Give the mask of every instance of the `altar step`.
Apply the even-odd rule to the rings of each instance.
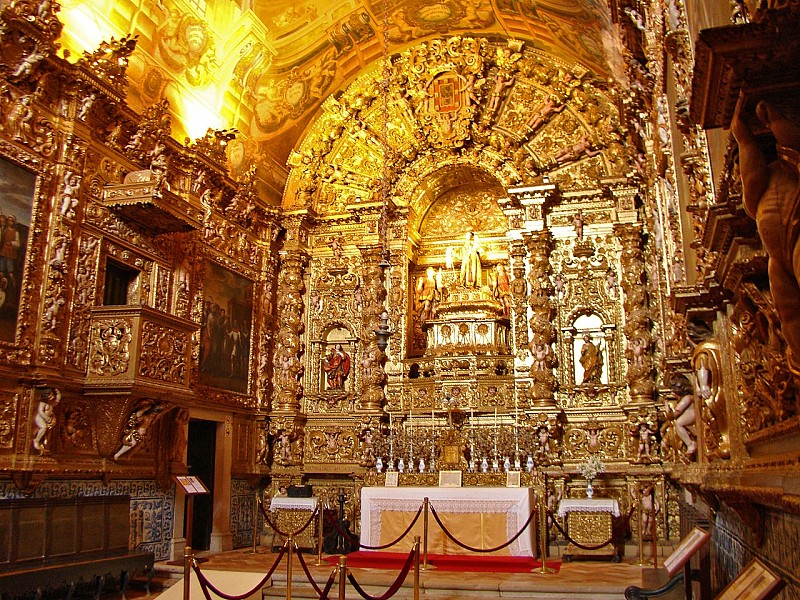
[[[625,588],[631,585],[642,585],[642,568],[628,563],[613,564],[607,561],[592,560],[576,561],[562,564],[559,573],[545,575],[533,573],[441,572],[431,570],[420,573],[420,598],[434,600],[455,600],[459,598],[479,598],[487,600],[495,598],[509,598],[575,600],[618,600],[623,597]],[[353,574],[365,593],[375,597],[383,595],[393,583],[399,573],[372,569],[353,569]],[[292,575],[292,598],[307,599],[318,599],[317,595],[298,564]],[[270,586],[262,590],[263,599],[286,598],[286,572],[275,572]],[[393,598],[400,600],[414,600],[413,572],[411,572],[401,588]],[[310,569],[318,586],[323,587],[330,570],[319,567]],[[346,587],[346,597],[356,600],[361,598],[348,581]],[[338,580],[330,592],[330,597],[338,598]]]

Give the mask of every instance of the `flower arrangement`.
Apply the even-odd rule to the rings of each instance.
[[[594,479],[600,473],[604,472],[605,466],[602,462],[597,454],[592,454],[586,461],[578,465],[578,470],[583,477],[590,481]]]

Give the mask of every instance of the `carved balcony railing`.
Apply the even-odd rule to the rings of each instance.
[[[143,306],[103,306],[92,309],[88,369],[85,387],[88,393],[104,395],[126,393],[133,393],[159,397],[165,394],[188,393],[191,361],[192,335],[200,326],[195,323]]]

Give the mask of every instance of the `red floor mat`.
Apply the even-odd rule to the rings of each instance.
[[[428,554],[428,563],[437,569],[443,571],[482,572],[503,572],[507,573],[522,572],[528,572],[542,565],[535,558],[523,557],[500,556],[473,554],[469,555],[448,555]],[[347,555],[347,566],[353,568],[370,568],[400,571],[409,555],[399,553],[358,551]],[[559,569],[560,561],[548,560],[547,565],[552,568]],[[333,565],[338,564],[338,556],[332,556],[324,559]]]

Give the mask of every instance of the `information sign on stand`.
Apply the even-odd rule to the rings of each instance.
[[[180,485],[184,492],[186,494],[190,496],[209,493],[209,491],[198,477],[194,476],[190,476],[175,476],[176,482]]]
[[[174,476],[175,483],[182,489],[185,494],[187,499],[186,508],[186,518],[185,535],[186,543],[184,553],[184,600],[190,600],[190,579],[192,555],[191,541],[192,537],[193,505],[194,496],[211,493],[198,477],[189,475],[182,475],[180,476]]]

